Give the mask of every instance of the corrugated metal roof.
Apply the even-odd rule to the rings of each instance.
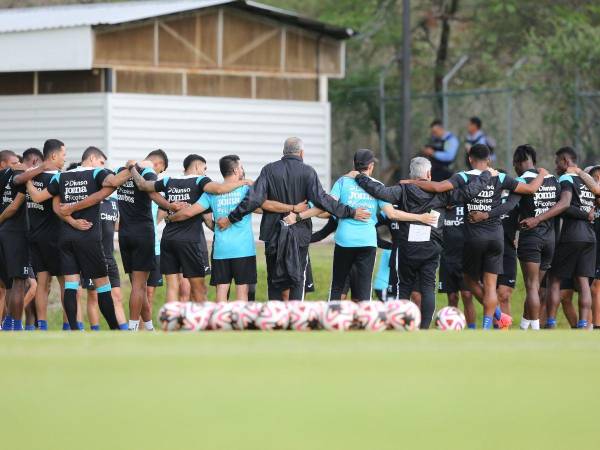
[[[339,38],[347,38],[354,34],[353,30],[334,26],[305,17],[292,12],[250,1],[240,0],[174,0],[172,1],[137,1],[106,3],[64,5],[54,6],[7,9],[0,10],[0,33],[4,33],[83,26],[111,25],[147,19],[155,17],[201,9],[217,5],[230,4],[234,6],[260,14],[265,15],[306,28]]]

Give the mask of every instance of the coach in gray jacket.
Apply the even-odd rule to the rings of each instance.
[[[282,158],[263,167],[259,176],[245,198],[226,218],[218,219],[218,226],[223,229],[238,221],[261,206],[265,200],[273,200],[290,205],[295,205],[307,201],[339,218],[353,217],[360,220],[368,217],[369,213],[361,209],[356,210],[337,201],[324,191],[315,169],[303,162],[304,151],[302,139],[291,137],[285,140]],[[269,300],[304,300],[304,282],[283,284],[273,283],[272,276],[275,272],[276,257],[271,254],[266,254],[268,290]],[[305,279],[306,268],[308,259],[308,249],[312,232],[312,220],[303,220],[301,215],[297,224],[293,225],[298,248],[298,256],[301,263],[302,274],[290,274],[289,279]],[[271,240],[277,238],[281,226],[287,226],[281,220],[285,214],[263,211],[261,222],[259,239],[268,247]],[[301,212],[292,209],[290,212],[301,214]]]

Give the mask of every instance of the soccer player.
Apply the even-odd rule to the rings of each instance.
[[[471,292],[468,289],[464,281],[463,272],[463,250],[465,243],[464,231],[465,217],[465,204],[458,204],[456,205],[451,205],[447,208],[444,220],[443,237],[443,248],[440,261],[439,276],[439,292],[447,294],[449,306],[458,307],[459,299],[459,293],[462,300],[468,328],[475,329],[476,314]]]
[[[560,300],[560,289],[561,279],[575,278],[576,283],[579,293],[579,320],[577,324],[577,328],[587,328],[588,322],[587,318],[591,308],[591,296],[589,278],[594,276],[595,270],[596,242],[594,230],[592,223],[595,200],[595,195],[586,185],[584,179],[591,179],[591,183],[595,184],[594,180],[577,167],[577,155],[571,147],[562,147],[556,153],[556,171],[560,176],[559,181],[561,189],[560,198],[556,204],[544,213],[521,221],[522,228],[526,230],[533,230],[545,221],[564,213],[562,226],[559,243],[556,248],[551,266],[547,283],[547,316],[546,328],[556,328],[556,315]],[[575,216],[578,212],[579,218]]]
[[[372,290],[372,278],[375,261],[377,245],[377,236],[376,227],[378,214],[382,212],[388,219],[396,221],[419,221],[425,224],[432,224],[437,220],[434,216],[427,214],[412,214],[397,210],[389,203],[379,200],[368,193],[352,177],[341,177],[334,185],[330,194],[333,198],[353,208],[362,208],[367,210],[370,214],[366,221],[357,220],[352,218],[339,218],[335,236],[335,245],[333,261],[332,277],[329,300],[340,300],[346,280],[353,269],[353,275],[350,279],[351,298],[358,301],[371,300]],[[367,149],[361,149],[354,154],[354,170],[360,174],[370,178],[374,170],[375,164],[375,157],[372,151]],[[304,214],[300,214],[298,219],[302,220],[314,214],[323,213],[317,208],[312,208]]]
[[[145,328],[149,331],[153,330],[152,318],[153,305],[156,288],[163,286],[163,277],[160,271],[160,237],[158,229],[159,224],[165,218],[166,212],[159,209],[159,205],[152,201],[152,212],[154,231],[154,248],[155,260],[154,269],[149,274],[147,282],[146,296],[147,300],[146,305],[142,307],[142,317],[148,317],[150,318],[149,322],[144,319]],[[149,324],[152,328],[150,329]]]
[[[600,329],[600,245],[597,244],[596,249],[596,267],[594,280],[592,284],[592,323],[594,329]],[[594,217],[594,228],[596,236],[596,243],[600,242],[600,198],[597,194],[595,202]],[[600,183],[600,166],[596,165],[587,169],[586,170],[596,183]]]
[[[390,268],[390,264],[391,248],[389,249],[385,249],[381,252],[378,269],[375,275],[373,286],[374,292],[378,300],[383,301],[387,301],[387,296],[389,284]]]
[[[190,283],[192,300],[197,302],[206,300],[206,290],[204,282],[204,277],[210,269],[207,247],[203,229],[203,220],[201,216],[193,216],[186,220],[174,222],[168,222],[163,232],[161,243],[161,272],[166,276],[168,285],[176,282],[177,274],[181,272]],[[146,192],[164,192],[166,200],[170,203],[185,203],[192,205],[197,202],[204,192],[215,194],[225,194],[250,183],[246,180],[242,180],[221,184],[214,182],[205,175],[207,167],[205,159],[201,156],[193,154],[187,156],[183,162],[184,176],[180,178],[166,177],[157,181],[145,180],[137,170],[132,171],[135,182],[139,189]],[[167,298],[167,301],[175,301],[175,298]]]
[[[99,148],[87,147],[82,156],[81,166],[67,172],[54,175],[46,189],[42,191],[28,189],[33,200],[39,203],[54,197],[53,202],[76,203],[94,195],[98,202],[92,206],[73,213],[72,219],[83,219],[92,225],[87,231],[74,228],[65,220],[61,225],[59,248],[60,260],[65,279],[64,306],[71,330],[77,330],[77,292],[80,282],[80,274],[85,278],[92,278],[98,294],[99,306],[101,312],[111,329],[118,329],[119,325],[116,316],[102,243],[99,208],[99,203],[129,178],[130,173],[128,169],[116,175],[104,168],[107,157]]]
[[[37,286],[35,296],[35,303],[38,329],[44,331],[48,329],[47,316],[47,309],[51,278],[56,276],[60,284],[61,298],[64,287],[64,281],[58,256],[58,245],[60,220],[53,210],[52,199],[39,203],[32,201],[31,196],[27,192],[27,207],[29,223],[28,238],[32,267],[37,279]],[[56,139],[47,139],[43,147],[43,157],[44,163],[15,177],[15,183],[24,184],[30,180],[34,188],[38,191],[45,190],[53,176],[64,167],[66,153],[64,143]]]
[[[465,231],[465,244],[463,256],[464,278],[469,289],[484,306],[483,329],[492,329],[494,317],[499,323],[500,328],[505,328],[510,325],[511,320],[509,316],[503,316],[498,304],[498,300],[496,291],[498,274],[502,273],[503,267],[504,236],[500,218],[495,218],[475,223],[466,222]],[[530,184],[521,183],[503,173],[496,174],[479,194],[466,203],[468,212],[479,211],[490,212],[500,206],[502,191],[507,190],[521,194],[532,194],[537,191],[542,184],[547,172],[541,168],[537,177]],[[473,170],[457,173],[448,180],[439,182],[423,181],[416,181],[416,185],[429,192],[445,192],[457,187],[464,187],[480,177],[483,171],[489,169],[490,152],[488,146],[477,144],[470,149],[469,160]]]
[[[414,213],[431,212],[435,219],[431,226],[413,222],[400,222],[391,227],[393,244],[390,284],[392,293],[397,299],[408,299],[414,286],[415,280],[419,280],[418,290],[422,296],[419,302],[422,315],[421,328],[429,327],[435,308],[435,285],[436,271],[442,247],[442,220],[447,206],[452,203],[461,203],[470,200],[484,189],[492,173],[487,171],[482,177],[464,188],[438,195],[433,195],[409,183],[386,187],[362,174],[356,176],[357,184],[373,196],[394,204],[398,208]],[[422,181],[426,184],[430,183],[432,166],[428,159],[421,157],[411,159],[410,170],[411,183],[416,184]]]

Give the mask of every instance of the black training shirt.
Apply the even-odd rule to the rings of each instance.
[[[541,215],[547,211],[556,204],[560,197],[561,188],[557,178],[552,175],[547,175],[544,179],[543,184],[537,192],[532,195],[523,195],[519,203],[518,212],[521,220]],[[519,239],[535,238],[554,239],[554,224],[553,219],[541,222],[538,226],[532,229],[521,230]],[[524,183],[531,183],[538,175],[536,168],[525,172],[515,180]]]
[[[29,239],[32,241],[46,241],[51,240],[55,241],[58,237],[60,223],[60,219],[54,214],[52,202],[52,198],[39,204],[34,202],[27,192],[27,204],[29,220]],[[39,191],[46,189],[54,175],[58,174],[58,171],[48,171],[42,173],[31,180],[35,188]]]
[[[135,234],[154,235],[154,226],[151,208],[151,200],[149,194],[139,189],[131,177],[124,184],[117,188],[117,193],[119,213],[121,218],[119,234],[124,236]],[[142,169],[137,166],[134,170],[138,170],[144,180],[151,181],[157,181],[157,176],[153,169],[147,168]],[[119,173],[127,168],[121,167],[116,171]]]
[[[571,205],[582,212],[589,213],[594,206],[595,202],[595,196],[587,187],[583,182],[580,177],[574,174],[564,174],[559,178],[560,186],[563,191],[570,191],[572,194]],[[586,219],[579,219],[564,213],[560,238],[560,242],[596,242],[593,224]]]
[[[101,225],[102,241],[105,257],[107,259],[113,258],[114,246],[114,236],[116,223],[119,219],[119,213],[118,202],[116,198],[111,196],[104,200],[100,204],[100,221]]]
[[[27,206],[25,201],[23,203],[14,215],[0,224],[0,230],[3,232],[12,232],[27,233]],[[11,173],[4,185],[4,190],[2,196],[2,201],[0,209],[2,213],[15,199],[19,193],[26,194],[26,185],[14,185],[14,177],[23,171],[11,171]]]

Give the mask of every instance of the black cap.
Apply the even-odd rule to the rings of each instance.
[[[372,151],[368,149],[359,149],[354,156],[354,165],[355,169],[363,169],[367,168],[369,164],[373,162],[377,162],[377,159]]]

